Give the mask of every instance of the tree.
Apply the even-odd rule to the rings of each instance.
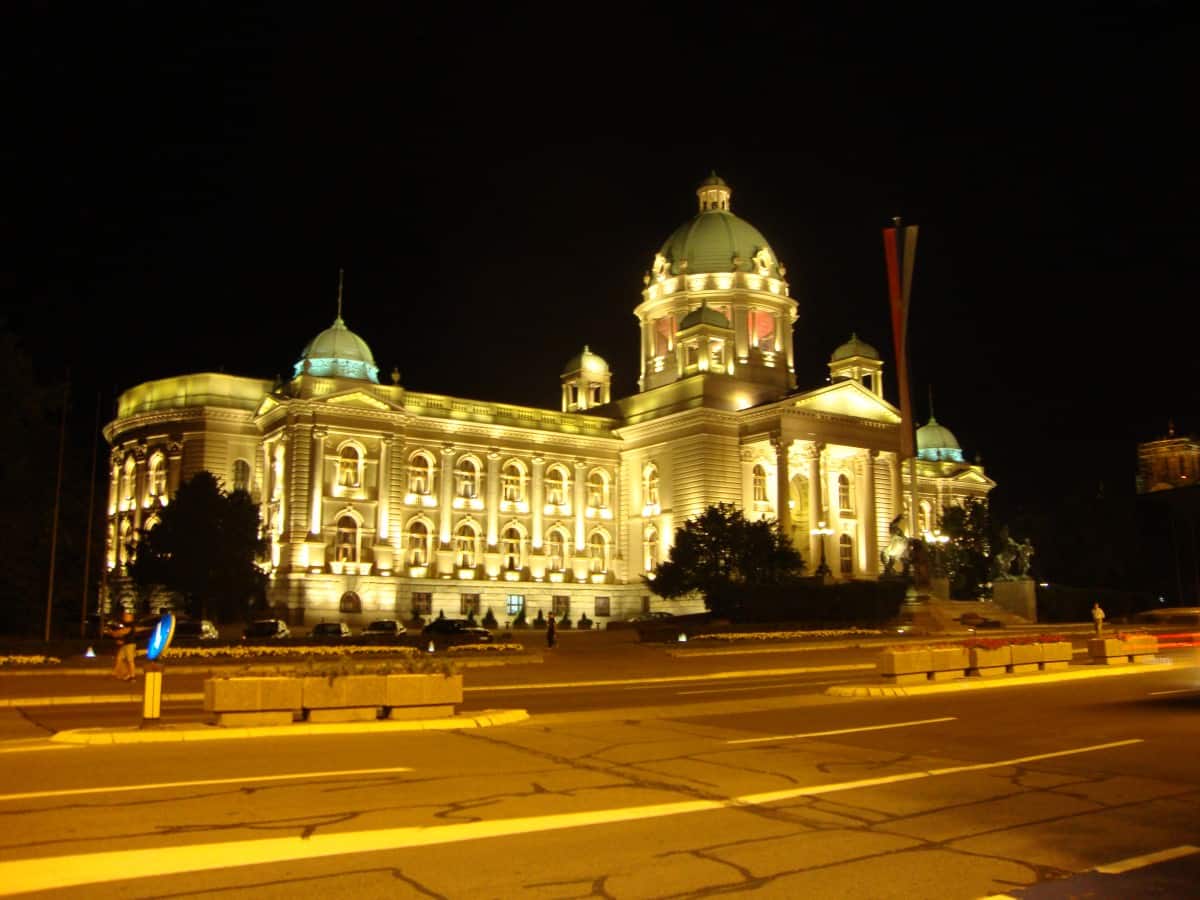
[[[239,490],[226,494],[214,474],[203,470],[181,485],[167,506],[159,511],[157,524],[141,531],[129,572],[134,582],[143,592],[158,586],[183,595],[185,608],[190,614],[227,621],[247,616],[255,599],[264,593],[266,577],[258,563],[265,555],[268,543],[260,535],[259,511],[248,493]]]
[[[996,540],[988,503],[969,497],[961,506],[949,505],[942,509],[941,530],[950,540],[943,552],[951,596],[956,599],[976,599],[984,595],[987,585],[991,580],[991,550]]]
[[[805,567],[799,554],[773,521],[746,519],[740,510],[730,504],[719,504],[711,507],[676,531],[668,559],[659,566],[652,580],[645,578],[660,596],[671,598],[697,591],[703,595],[706,607],[721,615],[728,615],[737,608],[739,592],[743,589],[782,583],[795,579]]]

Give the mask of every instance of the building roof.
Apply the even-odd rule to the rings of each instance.
[[[835,362],[854,357],[863,357],[874,360],[881,360],[879,353],[874,347],[858,338],[856,333],[852,333],[850,339],[835,349],[829,362]]]
[[[378,383],[378,369],[370,349],[365,341],[347,327],[339,314],[331,326],[317,335],[303,350],[300,359],[295,365],[294,375],[307,374],[329,377],[356,378]]]
[[[564,366],[562,374],[567,375],[585,370],[597,374],[607,374],[609,370],[608,363],[600,356],[591,351],[586,344],[582,352],[572,357]]]
[[[927,424],[917,429],[916,435],[918,454],[919,459],[934,461],[945,460],[959,462],[964,462],[963,456],[959,443],[951,431],[938,423],[935,417],[931,416]]]
[[[730,273],[737,271],[755,272],[762,268],[772,277],[784,277],[778,261],[763,234],[751,224],[732,213],[728,207],[728,197],[731,193],[724,181],[714,174],[704,181],[699,190],[723,189],[725,208],[715,207],[704,209],[676,229],[661,246],[659,253],[668,264],[670,274]]]
[[[705,302],[702,305],[688,313],[679,323],[678,329],[682,331],[698,325],[705,324],[724,329],[728,329],[732,327],[728,318],[721,312],[708,306]]]

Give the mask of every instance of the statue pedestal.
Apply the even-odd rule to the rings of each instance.
[[[1019,616],[1031,623],[1037,622],[1036,595],[1035,584],[1032,579],[1025,577],[1011,580],[993,581],[993,600],[1000,608]]]
[[[930,579],[930,595],[937,599],[946,600],[950,600],[950,591],[949,578],[942,576],[935,576]]]

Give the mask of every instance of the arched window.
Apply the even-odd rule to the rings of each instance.
[[[352,445],[346,445],[341,449],[338,460],[338,484],[344,487],[359,487],[361,479],[361,459],[358,448]]]
[[[768,500],[767,485],[767,476],[764,467],[760,464],[756,464],[753,468],[752,476],[753,490],[753,498],[755,503],[766,503]]]
[[[587,483],[588,507],[596,509],[603,509],[609,507],[609,483],[605,473],[601,470],[594,470],[589,474]]]
[[[285,450],[283,444],[277,444],[273,455],[272,472],[272,483],[271,494],[272,500],[277,500],[281,499],[283,491],[283,474],[284,468]]]
[[[646,571],[651,572],[657,568],[660,560],[659,547],[659,535],[656,528],[650,527],[645,531],[644,548],[644,566]]]
[[[456,495],[461,498],[472,499],[478,497],[479,493],[480,470],[478,462],[472,457],[461,457],[458,461],[455,473],[456,479]]]
[[[362,606],[360,597],[354,592],[350,591],[343,594],[339,601],[339,611],[343,613],[358,614],[362,612]]]
[[[249,463],[244,459],[237,459],[234,463],[234,490],[239,490],[249,493],[251,485],[251,468]]]
[[[774,350],[775,338],[775,317],[768,311],[754,310],[749,312],[749,334],[751,346],[770,351]]]
[[[429,560],[430,540],[429,530],[424,522],[418,520],[412,522],[409,527],[407,544],[408,550],[408,564],[412,566],[422,566],[427,565]]]
[[[849,478],[844,474],[838,475],[838,492],[839,508],[842,513],[853,513],[851,484]]]
[[[547,536],[546,547],[548,568],[552,571],[563,571],[565,567],[565,554],[566,542],[562,531],[556,529],[550,531]]]
[[[408,492],[417,495],[430,495],[433,490],[433,464],[429,457],[423,454],[419,454],[410,459],[408,478]]]
[[[523,501],[525,497],[525,472],[517,461],[509,461],[505,466],[502,472],[502,501],[515,503]]]
[[[514,527],[508,527],[501,536],[501,550],[504,569],[514,571],[521,569],[521,554],[522,540],[520,532]]]
[[[853,545],[851,535],[843,534],[839,539],[840,571],[843,575],[853,575]]]
[[[927,500],[921,500],[918,505],[919,531],[922,534],[932,530],[933,526],[932,507],[931,503]]]
[[[550,505],[562,507],[566,505],[566,499],[569,494],[570,475],[564,466],[554,465],[546,472],[546,502]]]
[[[336,535],[335,558],[337,562],[358,562],[358,540],[359,536],[358,525],[354,518],[348,515],[343,515],[337,520]]]
[[[461,568],[474,568],[476,564],[476,534],[472,526],[464,522],[459,528],[454,537],[454,548],[456,564]]]
[[[593,573],[608,571],[608,542],[606,536],[601,532],[594,532],[588,540],[589,570]]]
[[[159,452],[152,455],[149,462],[149,478],[148,489],[151,497],[162,497],[166,492],[166,472],[165,461],[163,453]]]
[[[648,464],[643,471],[643,490],[644,504],[648,506],[656,506],[660,504],[659,489],[659,475],[657,467],[653,464]]]

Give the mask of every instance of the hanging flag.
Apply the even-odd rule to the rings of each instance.
[[[902,420],[901,427],[901,458],[911,458],[916,455],[915,430],[910,393],[907,348],[907,327],[918,231],[918,225],[902,226],[900,218],[896,216],[893,227],[883,228],[883,236],[892,322],[894,347],[897,368]]]

